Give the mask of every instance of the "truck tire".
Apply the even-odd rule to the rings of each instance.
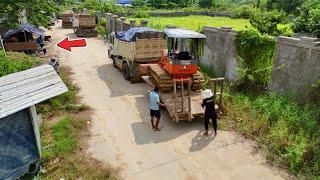
[[[122,71],[124,79],[128,80],[129,82],[131,78],[130,73],[130,69],[129,65],[125,62],[124,64],[123,62],[123,66]]]
[[[111,57],[110,57],[112,61],[114,67],[117,68],[116,63],[116,59],[112,54]]]

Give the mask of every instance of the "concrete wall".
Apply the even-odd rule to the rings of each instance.
[[[208,66],[212,66],[216,75],[225,77],[230,80],[234,80],[236,77],[237,53],[235,43],[236,36],[236,32],[230,28],[224,27],[220,28],[210,27],[203,27],[203,32],[207,37],[204,49],[204,54],[201,58],[201,63]]]
[[[309,89],[310,85],[320,79],[320,40],[315,38],[299,38],[279,37],[277,41],[277,48],[275,57],[274,62],[274,68],[271,79],[269,85],[269,89],[274,90],[280,92],[296,92],[305,94]]]
[[[201,11],[197,11],[187,12],[181,11],[178,11],[174,12],[148,12],[149,15],[155,17],[179,17],[183,16],[198,15],[203,15],[215,17],[216,16],[226,17],[230,17],[231,16],[230,13],[223,12],[219,12]],[[133,12],[128,12],[130,13],[122,14],[118,14],[118,16],[133,16],[136,14]]]

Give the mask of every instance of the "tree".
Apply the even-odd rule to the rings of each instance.
[[[305,0],[268,0],[268,8],[271,9],[271,8],[274,9],[282,10],[287,13],[291,13],[296,14],[298,13],[298,8],[303,4]]]
[[[15,27],[19,25],[19,20],[21,17],[21,12],[26,9],[26,13],[28,20],[28,22],[36,26],[43,26],[47,27],[48,25],[48,19],[46,15],[44,14],[51,14],[54,12],[58,12],[58,8],[55,1],[51,0],[26,0],[28,1],[22,0],[11,1],[5,0],[0,0],[0,19],[4,20],[3,24],[8,27]]]
[[[316,0],[309,0],[304,3],[303,4],[300,9],[300,15],[295,19],[294,20],[293,27],[295,32],[307,33],[311,33],[317,36],[318,37],[320,37],[320,1]]]
[[[202,8],[211,8],[213,5],[213,0],[199,0],[199,6]]]
[[[282,23],[285,16],[286,15],[282,12],[279,12],[275,10],[273,11],[259,11],[251,15],[250,22],[253,26],[254,27],[260,31],[261,33],[265,34],[274,35],[278,35],[282,33],[278,30],[278,24]]]

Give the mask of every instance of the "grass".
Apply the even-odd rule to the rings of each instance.
[[[23,53],[13,52],[7,52],[7,56],[5,56],[1,48],[0,51],[0,77],[3,76],[8,75],[8,74],[21,71],[26,70],[40,64],[41,60],[35,57],[29,56]]]
[[[77,94],[79,90],[77,86],[73,84],[70,78],[71,72],[69,68],[62,67],[60,72],[61,76],[69,91],[61,95],[51,99],[37,106],[37,110],[43,114],[43,121],[40,129],[42,149],[42,165],[44,170],[41,175],[41,179],[58,179],[62,178],[67,179],[115,179],[117,176],[117,170],[114,169],[91,157],[85,152],[87,144],[86,140],[90,135],[89,130],[91,118],[91,112],[89,107],[79,103],[79,98]]]
[[[220,17],[200,16],[187,16],[183,17],[157,17],[143,18],[137,19],[139,23],[140,19],[145,19],[149,20],[148,26],[157,29],[161,30],[165,28],[168,25],[174,25],[176,26],[185,28],[196,31],[200,31],[201,30],[203,26],[211,26],[216,27],[229,26],[233,28],[238,31],[241,30],[248,28],[253,28],[250,23],[248,19],[234,19],[226,17]]]
[[[225,90],[223,108],[224,115],[220,117],[219,126],[225,129],[231,129],[236,131],[247,138],[255,140],[263,151],[265,152],[269,161],[273,164],[281,168],[287,169],[293,174],[302,179],[320,179],[320,173],[320,124],[319,120],[320,114],[320,106],[319,102],[306,102],[293,95],[282,95],[272,92],[265,94],[250,94],[246,92],[239,92],[233,91],[231,85],[226,85]],[[214,74],[212,68],[202,68],[202,72],[210,75]]]

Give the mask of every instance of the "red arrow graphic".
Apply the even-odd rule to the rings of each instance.
[[[86,41],[87,40],[83,39],[69,40],[69,39],[67,36],[66,38],[58,43],[57,42],[57,46],[61,48],[66,50],[71,51],[71,47],[85,47],[87,46]]]

